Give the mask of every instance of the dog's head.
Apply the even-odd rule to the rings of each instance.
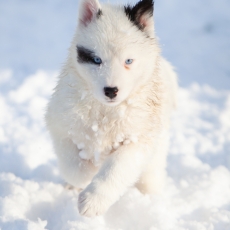
[[[95,98],[105,105],[116,105],[127,99],[130,94],[143,84],[151,77],[155,67],[156,59],[159,53],[157,43],[154,37],[153,14],[153,0],[143,0],[139,2],[134,6],[114,6],[105,4],[101,5],[97,0],[82,0],[80,4],[78,28],[72,46],[72,57],[79,73],[87,84]]]

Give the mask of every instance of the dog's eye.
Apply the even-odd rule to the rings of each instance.
[[[93,57],[93,60],[95,64],[100,65],[102,62],[101,58],[97,57]]]
[[[132,64],[133,60],[134,59],[128,59],[124,62],[128,65]]]

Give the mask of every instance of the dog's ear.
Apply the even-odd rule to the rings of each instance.
[[[154,0],[140,0],[136,5],[132,6],[129,5],[125,6],[125,12],[130,21],[136,25],[139,29],[143,31],[146,30],[152,30],[153,28],[153,18],[154,4]]]
[[[99,0],[81,0],[79,10],[79,20],[82,25],[86,26],[93,20],[97,18],[102,14],[101,7],[98,1]]]

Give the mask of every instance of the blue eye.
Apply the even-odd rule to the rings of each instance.
[[[128,59],[124,62],[128,65],[132,64],[133,60],[134,59]]]
[[[93,59],[94,63],[99,65],[99,64],[103,63],[102,62],[101,58],[97,57],[93,57]]]

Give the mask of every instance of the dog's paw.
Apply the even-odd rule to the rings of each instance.
[[[78,203],[78,209],[80,214],[84,216],[91,217],[93,217],[101,215],[105,213],[109,207],[110,205],[110,203],[106,196],[105,196],[94,191],[92,192],[87,189],[85,189],[79,194]]]

